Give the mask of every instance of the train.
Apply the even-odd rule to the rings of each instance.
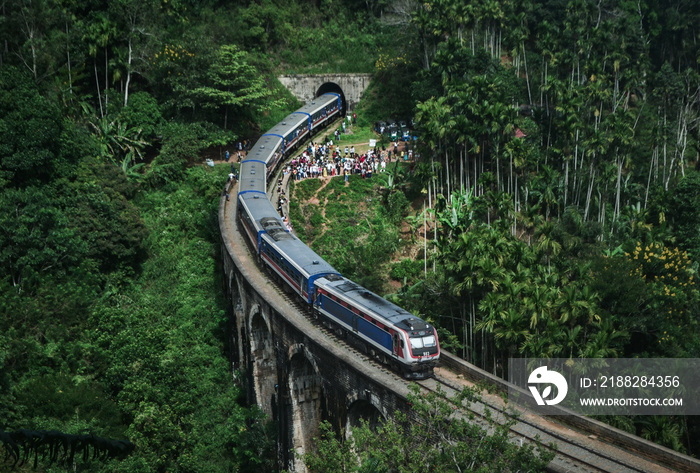
[[[366,353],[392,368],[408,379],[424,379],[431,376],[440,356],[439,340],[434,326],[343,276],[321,257],[288,230],[280,215],[267,197],[267,184],[275,175],[278,165],[305,140],[310,138],[337,118],[344,115],[342,100],[338,93],[325,93],[291,114],[262,136],[251,148],[240,164],[236,212],[243,232],[260,262],[286,290],[302,301],[311,314],[342,337],[348,337]]]

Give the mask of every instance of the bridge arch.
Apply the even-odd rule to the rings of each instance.
[[[348,407],[345,428],[345,435],[347,439],[351,434],[352,428],[360,426],[362,421],[366,421],[371,429],[376,429],[387,417],[378,401],[369,396],[369,399],[357,399]]]
[[[378,425],[386,420],[389,416],[381,402],[376,396],[373,396],[371,391],[366,390],[361,392],[354,391],[348,398],[347,403],[347,414],[345,420],[345,436],[349,438],[353,427],[359,427],[362,421],[367,422],[372,429],[375,429]]]
[[[348,110],[346,98],[342,88],[335,82],[324,82],[318,89],[315,94],[315,97],[319,97],[321,95],[325,93],[336,93],[340,94],[341,101],[342,105],[342,109],[345,114]]]
[[[313,444],[313,439],[319,435],[319,427],[323,415],[322,406],[324,397],[323,386],[323,379],[313,358],[303,344],[298,344],[290,348],[288,379],[291,412],[290,413],[292,430],[291,435],[291,445],[294,452],[300,454],[311,451]],[[295,466],[294,471],[300,472],[305,471],[304,463],[293,460]]]
[[[255,309],[251,314],[249,328],[250,345],[255,395],[258,404],[268,416],[272,419],[276,402],[277,364],[273,337],[268,318],[256,304]]]

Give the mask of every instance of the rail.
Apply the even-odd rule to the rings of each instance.
[[[511,429],[514,441],[534,441],[535,437],[557,444],[557,455],[548,468],[554,472],[685,472],[689,473],[700,472],[699,460],[658,445],[590,418],[578,415],[556,416],[541,416],[525,411]],[[316,331],[323,347],[341,357],[348,357],[347,363],[355,370],[360,369],[379,384],[394,390],[397,396],[406,398],[409,381],[405,380],[374,360],[361,354],[358,350],[338,349],[345,341],[336,338],[332,332],[323,328],[300,307],[289,303],[290,299],[261,272],[237,228],[235,207],[238,200],[234,198],[228,201],[222,196],[219,209],[219,222],[223,250],[236,266],[243,277],[249,279],[252,287],[267,300],[272,298],[271,305],[292,324],[306,333],[310,330]],[[459,389],[466,385],[486,383],[494,386],[497,391],[508,391],[509,383],[443,350],[441,360],[441,368],[436,370],[436,378],[418,383],[426,390],[435,389],[435,384],[440,384],[443,392]],[[504,419],[508,416],[499,402],[500,396],[485,395],[483,402],[469,409],[478,416],[485,407],[501,413]],[[228,184],[229,191],[235,192],[236,184]]]

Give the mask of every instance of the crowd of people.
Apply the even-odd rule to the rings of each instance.
[[[310,178],[318,178],[323,179],[329,177],[344,176],[346,183],[351,174],[359,175],[363,178],[371,178],[373,174],[386,172],[387,164],[392,161],[392,151],[394,159],[402,161],[412,159],[412,151],[399,150],[399,142],[394,142],[387,148],[383,146],[371,148],[362,153],[356,152],[355,147],[347,145],[343,147],[334,144],[333,137],[338,141],[340,132],[338,129],[334,134],[329,136],[325,143],[315,142],[309,143],[298,156],[292,158],[283,169],[283,178],[278,180],[277,197],[277,209],[289,231],[293,231],[288,217],[283,210],[288,201],[283,185],[283,179],[288,175],[290,179],[297,181]],[[239,163],[247,148],[246,143],[239,142],[236,146],[237,150],[237,160]],[[227,185],[238,178],[234,165],[231,162],[231,172],[228,177]],[[230,152],[226,150],[226,163],[230,160]],[[224,194],[228,200],[228,191],[224,189]]]
[[[386,172],[387,165],[391,160],[392,150],[377,147],[371,148],[365,153],[357,153],[354,146],[342,147],[334,145],[333,139],[329,139],[324,143],[317,143],[311,142],[300,155],[293,157],[284,170],[284,174],[290,174],[290,178],[296,180],[342,176],[348,181],[348,176],[352,174],[360,175],[364,178],[371,178],[373,173]],[[395,159],[400,159],[397,142],[393,144]],[[408,158],[405,151],[401,151],[401,155],[404,160]]]

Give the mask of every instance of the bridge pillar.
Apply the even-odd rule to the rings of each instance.
[[[228,323],[229,329],[228,333],[229,343],[229,353],[231,358],[232,368],[234,370],[240,369],[244,361],[244,357],[242,349],[242,344],[241,331],[238,321],[244,320],[244,314],[241,296],[241,292],[233,270],[227,270],[225,276],[224,290],[227,298],[230,302],[228,309]]]
[[[273,337],[271,332],[269,318],[261,310],[257,304],[252,307],[249,330],[253,381],[255,386],[255,395],[257,403],[271,419],[273,414],[276,395],[277,365],[274,347]]]
[[[290,352],[288,378],[289,404],[288,418],[290,416],[291,436],[291,445],[295,458],[291,458],[291,470],[300,473],[306,473],[306,465],[295,457],[310,451],[313,447],[313,439],[319,435],[319,428],[323,415],[323,403],[324,397],[322,377],[311,355],[302,344],[291,346]]]

